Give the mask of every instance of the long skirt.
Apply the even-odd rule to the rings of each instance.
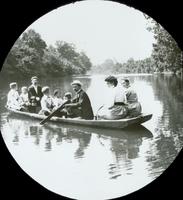
[[[141,114],[142,108],[140,103],[139,102],[135,102],[133,103],[129,103],[128,106],[128,115],[127,113],[128,117],[136,117]]]
[[[127,115],[127,108],[125,106],[121,105],[114,105],[111,109],[104,107],[102,108],[98,114],[98,119],[104,119],[113,120],[122,119],[126,117]]]

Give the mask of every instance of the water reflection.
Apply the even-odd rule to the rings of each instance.
[[[77,146],[73,152],[74,159],[83,159],[87,157],[85,154],[86,150],[90,147],[90,143],[92,139],[96,146],[98,145],[104,148],[104,151],[111,154],[111,161],[107,164],[106,169],[109,175],[109,179],[116,179],[122,175],[122,171],[126,171],[127,176],[133,173],[129,171],[133,168],[132,160],[139,157],[140,147],[144,139],[152,138],[153,136],[149,130],[142,126],[138,126],[121,130],[115,130],[84,127],[80,127],[64,125],[59,125],[52,123],[45,124],[44,126],[40,126],[38,120],[30,120],[15,116],[7,116],[7,121],[6,128],[2,131],[6,134],[6,130],[11,130],[12,142],[17,145],[21,145],[20,139],[24,136],[28,139],[31,144],[33,138],[33,144],[37,146],[44,146],[43,151],[54,151],[54,148],[59,145],[74,144],[77,142]]]

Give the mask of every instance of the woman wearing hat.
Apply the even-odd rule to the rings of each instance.
[[[117,84],[118,86],[118,81],[116,77],[112,76],[108,76],[105,80],[106,83],[109,89],[108,97],[103,107],[98,114],[98,117],[101,119],[106,119],[113,120],[125,118],[127,114],[126,99],[125,95],[118,89]]]

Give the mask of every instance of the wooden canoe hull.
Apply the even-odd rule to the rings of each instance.
[[[120,129],[133,125],[139,125],[151,119],[152,118],[152,114],[141,114],[140,116],[133,118],[129,118],[117,120],[90,120],[66,118],[52,117],[50,120],[50,121],[55,122],[67,124],[78,125],[83,126],[87,126],[101,128],[109,128]],[[43,120],[45,117],[44,115],[40,115],[38,114],[25,112],[14,110],[8,109],[9,113],[12,114],[16,114],[30,118]]]

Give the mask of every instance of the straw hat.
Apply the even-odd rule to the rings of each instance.
[[[67,97],[72,97],[72,93],[71,92],[67,92],[63,95]]]
[[[17,83],[15,82],[13,82],[9,84],[10,88],[11,88],[17,85]]]
[[[70,84],[73,85],[77,85],[82,86],[82,84],[79,80],[75,80]]]
[[[39,78],[37,76],[33,76],[31,79],[31,81],[35,79],[37,80]]]
[[[44,93],[50,89],[48,86],[46,86],[42,88],[42,93]]]

